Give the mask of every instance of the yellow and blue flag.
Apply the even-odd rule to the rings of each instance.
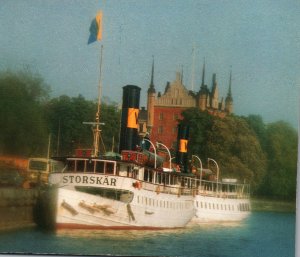
[[[99,11],[96,16],[93,20],[90,27],[90,36],[88,40],[88,44],[92,43],[96,41],[100,41],[102,38],[102,11]]]

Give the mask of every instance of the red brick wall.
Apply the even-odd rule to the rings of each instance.
[[[173,107],[156,107],[155,105],[154,110],[154,124],[150,137],[151,141],[154,143],[158,141],[162,143],[168,147],[168,148],[172,148],[173,141],[174,142],[176,142],[177,138],[177,126],[178,122],[174,115],[178,115],[178,119],[182,119],[181,112],[187,108]]]

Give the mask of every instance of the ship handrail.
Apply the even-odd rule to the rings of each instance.
[[[249,198],[250,196],[250,186],[249,184],[241,183],[235,183],[221,182],[205,180],[201,180],[201,188],[198,188],[198,194],[208,196],[228,198]],[[222,187],[226,185],[226,190]],[[229,190],[230,186],[232,191]],[[199,178],[198,181],[200,181]]]

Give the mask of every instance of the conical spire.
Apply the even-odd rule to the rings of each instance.
[[[232,78],[232,72],[230,69],[230,71],[229,86],[227,95],[227,99],[232,101],[232,94],[231,90]]]
[[[183,65],[180,67],[182,68],[181,71],[181,85],[183,82]]]
[[[155,93],[154,80],[154,56],[152,56],[153,59],[152,64],[151,79],[150,85],[149,86],[148,93]]]
[[[205,82],[205,57],[204,60],[202,72],[202,82],[201,86],[204,86]]]

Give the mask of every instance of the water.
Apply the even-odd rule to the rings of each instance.
[[[162,256],[191,256],[214,257],[290,257],[295,256],[294,243],[295,245],[295,214],[287,213],[257,212],[251,215],[248,219],[241,223],[206,224],[200,225],[190,225],[184,229],[180,229],[153,231],[125,231],[107,230],[103,231],[87,230],[61,230],[55,233],[41,231],[36,228],[25,229],[17,231],[6,232],[0,233],[0,253],[8,252],[35,253],[77,254],[86,255],[105,255]]]

